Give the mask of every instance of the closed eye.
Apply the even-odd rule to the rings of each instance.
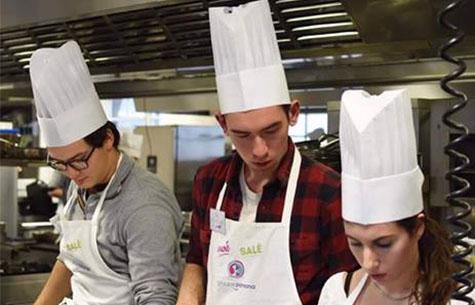
[[[392,246],[392,242],[375,242],[375,245],[380,248],[390,248]]]
[[[267,131],[266,129],[264,133],[268,135],[271,135],[277,132],[278,130],[278,128],[273,128],[268,130]]]
[[[234,133],[236,137],[241,138],[245,138],[249,136],[249,134],[247,133]]]
[[[85,160],[87,156],[86,155],[82,155],[81,157],[76,158],[72,160],[67,161],[70,163],[73,162],[81,162]]]

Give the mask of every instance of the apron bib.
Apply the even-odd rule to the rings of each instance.
[[[238,304],[257,305],[277,304],[282,305],[302,305],[295,282],[291,263],[289,241],[291,216],[301,161],[299,150],[295,149],[291,170],[286,191],[283,215],[280,223],[245,223],[225,218],[225,234],[212,231],[211,236],[208,260],[208,273],[206,300],[206,305],[234,305]],[[226,188],[226,183],[220,192],[216,208],[219,212],[222,204]]]

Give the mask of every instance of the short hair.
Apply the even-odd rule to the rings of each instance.
[[[85,142],[91,146],[97,148],[102,147],[105,140],[107,136],[107,131],[109,130],[113,133],[114,139],[113,146],[117,148],[120,142],[120,134],[116,126],[113,122],[109,121],[107,121],[107,123],[84,138]]]
[[[282,104],[281,106],[285,113],[288,114],[289,114],[290,110],[291,104]]]
[[[290,113],[291,104],[282,104],[281,107],[285,114],[287,119],[289,119]]]

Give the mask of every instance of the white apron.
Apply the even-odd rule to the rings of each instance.
[[[211,233],[207,272],[208,276],[207,284],[206,305],[236,305],[240,304],[253,305],[266,305],[270,304],[287,305],[302,305],[295,282],[291,263],[289,241],[291,216],[301,161],[301,156],[296,148],[287,187],[283,212],[281,223],[245,223],[225,218],[225,234],[218,232]],[[226,183],[220,192],[216,208],[219,212],[221,208],[226,188]]]
[[[61,229],[61,234],[60,250],[63,262],[72,273],[71,282],[73,300],[65,298],[61,304],[74,305],[129,305],[134,303],[131,289],[129,285],[130,279],[123,275],[116,273],[107,266],[100,255],[97,244],[97,240],[98,218],[108,190],[115,176],[117,169],[107,186],[102,193],[91,220],[68,220],[66,216],[75,202],[77,193],[76,189],[64,208],[64,212],[58,219],[52,219],[51,222],[59,222]],[[119,167],[122,157],[121,155],[117,167]]]
[[[343,305],[353,305],[358,297],[362,291],[365,285],[368,278],[368,274],[365,273],[355,288],[349,295],[347,299]]]

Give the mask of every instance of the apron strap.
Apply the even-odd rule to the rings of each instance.
[[[285,197],[283,214],[282,215],[282,223],[289,225],[290,223],[293,206],[298,180],[300,170],[301,160],[301,156],[297,148],[295,146],[292,165],[288,181]]]
[[[366,272],[356,287],[348,297],[348,298],[344,304],[345,305],[353,305],[356,300],[362,291],[368,279],[368,275]]]
[[[122,160],[123,155],[120,153],[116,168],[113,175],[112,176],[103,192],[102,193],[100,197],[99,201],[95,209],[92,219],[93,222],[97,222],[99,214],[106,196],[107,192],[113,181],[116,175]]]
[[[216,209],[217,210],[219,211],[221,208],[223,201],[223,200],[227,186],[227,185],[226,181],[220,191],[217,202]]]
[[[59,218],[62,219],[68,219],[68,215],[70,215],[72,207],[75,203],[75,201],[78,195],[78,190],[77,185],[73,184],[73,188],[71,192],[71,196],[68,199],[62,211],[59,215]]]
[[[348,297],[349,293],[350,286],[352,277],[354,272],[353,271],[349,271],[351,272],[348,272],[345,278],[344,286],[344,290],[347,297]]]

